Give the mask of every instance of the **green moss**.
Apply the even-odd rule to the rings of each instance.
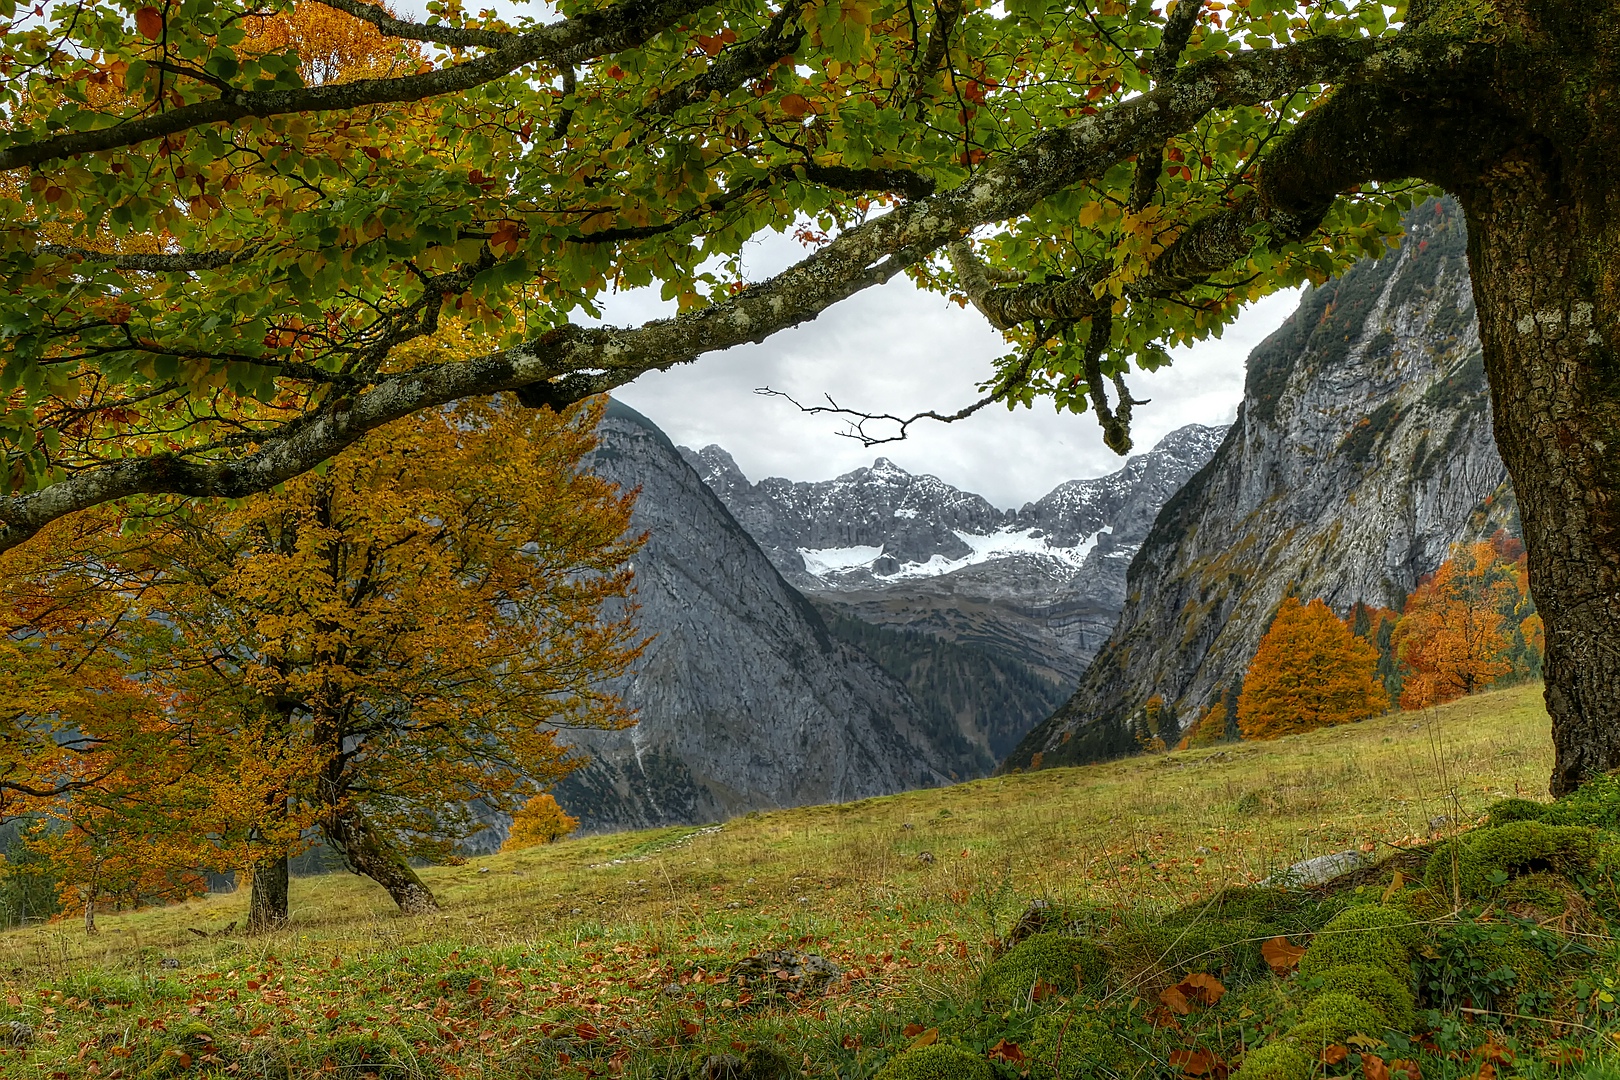
[[[889,1060],[872,1080],[993,1080],[994,1073],[987,1062],[962,1049],[946,1045],[937,1044],[909,1050]]]
[[[1312,1001],[1329,994],[1347,993],[1370,1006],[1382,1017],[1388,1027],[1408,1032],[1414,1024],[1414,998],[1408,986],[1385,968],[1366,964],[1353,964],[1328,968],[1319,974],[1322,985],[1311,997]]]
[[[1620,775],[1608,774],[1590,780],[1575,791],[1547,806],[1544,820],[1552,824],[1583,825],[1620,832]]]
[[[1404,913],[1415,921],[1429,921],[1445,915],[1451,908],[1450,901],[1433,890],[1423,886],[1401,888],[1395,891],[1383,902],[1385,906]]]
[[[1326,924],[1311,944],[1300,965],[1300,973],[1307,976],[1319,975],[1330,968],[1346,965],[1369,965],[1383,968],[1399,979],[1409,977],[1412,947],[1421,939],[1412,919],[1406,912],[1382,905],[1366,905],[1350,908]]]
[[[1315,932],[1346,908],[1345,900],[1336,896],[1313,896],[1297,890],[1269,887],[1234,886],[1224,889],[1213,898],[1178,912],[1170,921],[1186,922],[1204,918],[1247,919],[1263,924],[1281,934],[1299,934]]]
[[[1351,1037],[1359,1035],[1381,1039],[1384,1031],[1389,1025],[1377,1009],[1354,994],[1342,991],[1334,991],[1317,996],[1301,1013],[1300,1020],[1288,1033],[1288,1038],[1299,1045],[1308,1055],[1317,1056],[1328,1046],[1345,1044]]]
[[[1475,830],[1439,847],[1431,857],[1425,872],[1425,884],[1450,895],[1454,864],[1460,893],[1467,898],[1481,899],[1494,896],[1511,879],[1539,872],[1552,872],[1568,877],[1591,871],[1596,861],[1598,846],[1595,829],[1577,825],[1551,825],[1543,821],[1521,820]]]
[[[1277,935],[1275,928],[1257,920],[1242,918],[1217,918],[1206,915],[1197,921],[1185,922],[1172,918],[1156,924],[1125,927],[1111,936],[1117,966],[1134,974],[1153,972],[1184,974],[1194,972],[1252,974],[1267,970],[1259,948],[1268,939]]]
[[[1106,955],[1096,943],[1053,932],[1031,935],[990,965],[983,976],[981,988],[987,999],[1006,1002],[1024,1001],[1037,982],[1044,982],[1061,994],[1073,994],[1081,987],[1105,978],[1109,967]]]
[[[1045,1068],[1035,1070],[1035,1075],[1053,1076],[1060,1080],[1081,1080],[1098,1075],[1130,1075],[1136,1060],[1128,1046],[1110,1031],[1109,1026],[1096,1016],[1069,1011],[1044,1017],[1036,1023],[1031,1037],[1023,1048],[1035,1064]]]
[[[1576,898],[1568,881],[1560,876],[1546,873],[1534,873],[1513,880],[1502,889],[1499,898],[1502,905],[1514,911],[1526,908],[1532,909],[1548,917],[1564,914],[1570,907],[1572,900]]]
[[[1314,1071],[1314,1064],[1311,1058],[1298,1046],[1285,1042],[1272,1042],[1247,1054],[1240,1068],[1233,1076],[1233,1080],[1309,1080]]]
[[[1487,827],[1495,827],[1512,822],[1531,820],[1539,821],[1545,819],[1552,807],[1548,804],[1540,803],[1521,798],[1509,798],[1491,805],[1487,810]]]

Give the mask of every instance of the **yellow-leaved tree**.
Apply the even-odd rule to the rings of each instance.
[[[436,901],[407,861],[413,856],[442,857],[483,826],[471,804],[512,811],[582,762],[555,741],[559,727],[627,725],[633,718],[604,682],[623,673],[639,653],[628,560],[640,541],[627,534],[632,497],[580,468],[601,414],[600,401],[559,415],[496,399],[425,413],[378,430],[320,471],[234,505],[151,503],[106,514],[95,532],[76,519],[76,545],[56,544],[52,529],[0,562],[0,588],[51,593],[59,584],[103,598],[97,619],[74,621],[71,635],[32,625],[35,684],[63,698],[64,661],[128,667],[135,699],[153,717],[139,723],[102,715],[96,702],[80,703],[74,725],[86,738],[84,790],[39,804],[44,813],[71,816],[95,799],[100,846],[141,835],[172,835],[171,858],[199,866],[251,868],[250,927],[271,928],[287,918],[287,856],[315,831],[352,869],[379,882],[404,911],[431,910]],[[126,778],[123,794],[103,792],[107,778]],[[79,654],[47,664],[53,645]],[[2,573],[15,560],[22,577]]]
[[[1388,697],[1376,676],[1377,650],[1355,634],[1319,597],[1304,605],[1292,595],[1283,601],[1249,668],[1238,703],[1239,730],[1245,739],[1263,739],[1359,720],[1382,712],[1388,705]]]
[[[578,827],[579,819],[569,816],[550,793],[541,793],[531,798],[513,814],[510,830],[500,850],[504,852],[516,851],[544,844],[554,843],[572,833]]]

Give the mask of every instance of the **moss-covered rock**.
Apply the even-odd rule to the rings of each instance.
[[[993,1080],[994,1074],[988,1062],[969,1052],[949,1045],[937,1044],[906,1051],[888,1061],[872,1080]]]
[[[1334,895],[1319,896],[1294,889],[1254,886],[1232,886],[1224,889],[1208,901],[1202,901],[1170,917],[1167,921],[1181,924],[1216,919],[1244,919],[1263,924],[1268,929],[1284,935],[1314,932],[1342,911],[1347,904],[1341,897]]]
[[[1082,987],[1099,981],[1107,975],[1109,968],[1108,957],[1095,942],[1051,932],[1030,936],[989,965],[983,976],[981,989],[988,1001],[1015,1002],[1025,1000],[1038,982],[1043,982],[1060,994],[1071,995]]]
[[[1126,1044],[1111,1032],[1107,1024],[1096,1016],[1070,1010],[1044,1017],[1035,1024],[1031,1037],[1022,1048],[1032,1061],[1032,1076],[1062,1080],[1085,1080],[1093,1076],[1130,1075],[1137,1061]]]
[[[1421,885],[1399,888],[1382,901],[1383,905],[1405,913],[1414,921],[1425,922],[1439,918],[1452,910],[1450,901],[1434,890]]]
[[[1313,1060],[1299,1046],[1286,1042],[1272,1042],[1248,1053],[1231,1080],[1310,1080],[1315,1070]]]
[[[1300,974],[1307,976],[1319,975],[1331,968],[1347,965],[1368,965],[1383,968],[1399,979],[1410,978],[1411,951],[1421,936],[1411,916],[1402,910],[1379,904],[1352,907],[1329,921],[1315,937],[1300,964]]]
[[[1378,1010],[1355,995],[1344,991],[1333,991],[1316,996],[1301,1012],[1299,1021],[1287,1034],[1288,1039],[1298,1044],[1308,1054],[1317,1058],[1326,1047],[1345,1044],[1352,1036],[1363,1036],[1381,1039],[1388,1024]]]
[[[1516,797],[1503,800],[1488,807],[1486,827],[1495,827],[1512,822],[1529,820],[1540,821],[1545,819],[1551,809],[1550,805]]]
[[[1581,825],[1552,825],[1543,821],[1521,820],[1475,830],[1440,846],[1431,857],[1425,871],[1425,884],[1449,896],[1452,892],[1454,870],[1457,888],[1465,898],[1482,899],[1493,897],[1507,881],[1530,874],[1551,872],[1567,877],[1590,872],[1597,861],[1598,839],[1595,829]]]
[[[1354,964],[1328,968],[1320,973],[1321,986],[1310,994],[1307,1004],[1330,993],[1348,993],[1372,1007],[1383,1019],[1388,1027],[1409,1032],[1414,1024],[1414,997],[1408,985],[1383,967],[1363,964]]]

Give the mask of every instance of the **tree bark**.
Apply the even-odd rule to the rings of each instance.
[[[1550,787],[1554,795],[1570,792],[1586,779],[1620,767],[1620,208],[1611,177],[1581,177],[1572,158],[1533,141],[1457,191],[1468,215],[1470,262],[1484,354],[1491,389],[1497,442],[1516,488],[1525,535],[1531,591],[1545,625],[1545,692],[1556,756]]]
[[[286,853],[258,860],[253,866],[247,932],[251,934],[268,932],[284,928],[289,920],[289,861]]]
[[[382,885],[403,914],[418,914],[438,911],[439,907],[432,893],[397,850],[352,808],[339,805],[326,815],[322,823],[323,834],[330,845],[341,854],[351,871],[368,877]]]

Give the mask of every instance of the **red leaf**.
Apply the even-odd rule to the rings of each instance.
[[[1226,1064],[1210,1050],[1203,1048],[1189,1050],[1178,1050],[1171,1053],[1169,1058],[1170,1064],[1179,1068],[1184,1075],[1194,1077],[1206,1076],[1217,1077],[1226,1074]]]
[[[147,39],[154,42],[158,41],[163,37],[164,21],[162,14],[153,7],[142,7],[135,14],[136,29]]]

